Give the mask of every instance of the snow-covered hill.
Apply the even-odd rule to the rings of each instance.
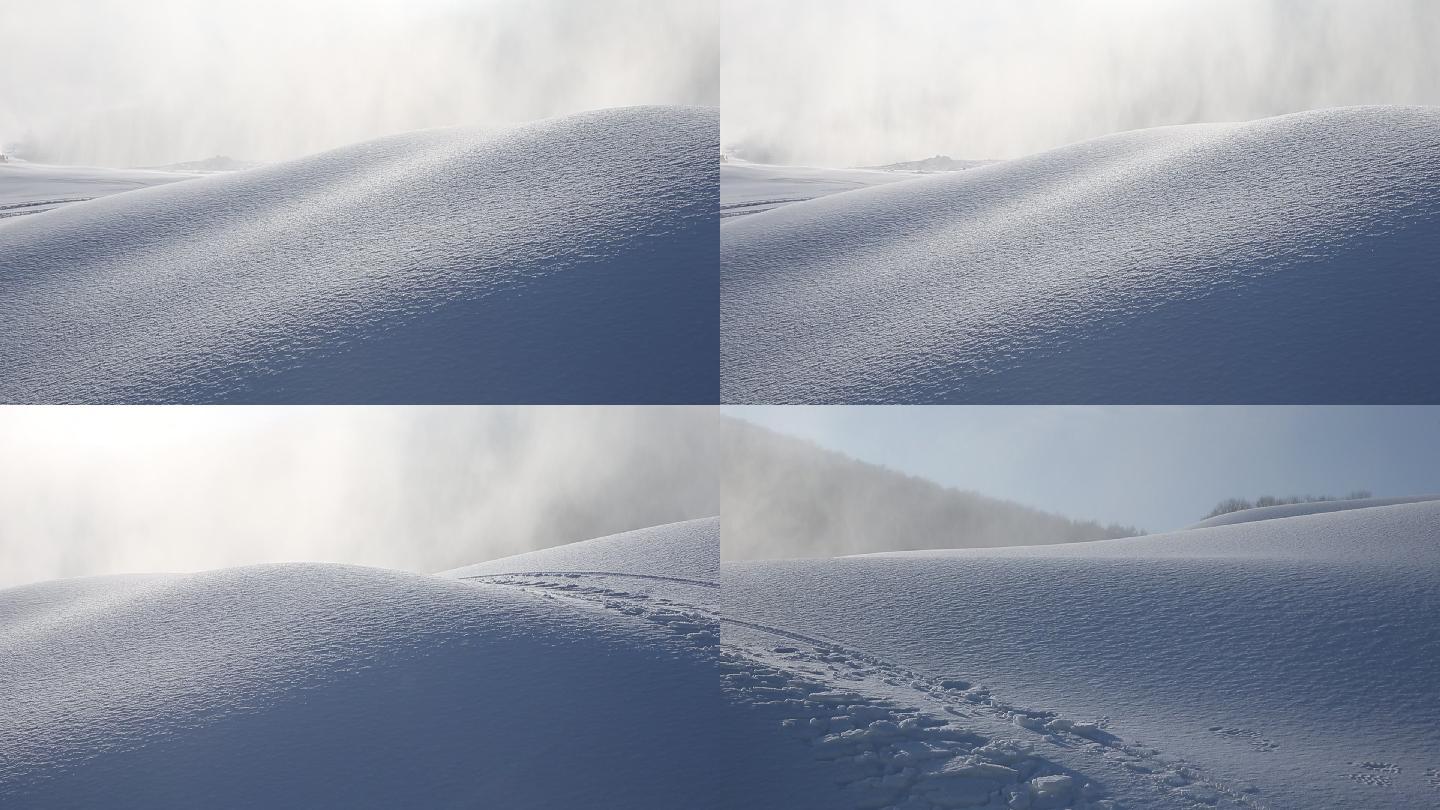
[[[914,174],[874,169],[842,169],[773,165],[731,160],[721,164],[721,219],[726,221],[797,202],[868,187],[915,179]]]
[[[867,463],[800,439],[773,432],[739,419],[723,418],[717,423],[723,454],[720,477],[721,507],[725,522],[725,559],[765,559],[833,556],[890,550],[1073,542],[1139,534],[1135,528],[1078,521],[1017,503],[945,486],[883,466]]]
[[[401,134],[293,161],[113,196],[0,222],[0,400],[15,402],[714,402],[718,337],[716,295],[717,110],[704,108],[642,107],[598,111],[492,131],[458,128]]]
[[[1333,500],[1286,504],[1238,510],[1208,518],[1189,527],[1193,529],[1287,517],[1433,500],[1440,500],[1440,496],[1432,495],[1398,497]]]
[[[717,582],[719,573],[720,535],[720,518],[714,517],[680,522],[642,529],[507,557],[448,571],[444,575],[462,578],[483,575],[546,572],[607,572]]]
[[[195,174],[176,171],[59,166],[39,164],[18,160],[0,161],[0,220],[48,211],[61,206],[105,196],[194,178]]]
[[[726,563],[722,568],[725,615],[721,661],[738,658],[768,675],[764,684],[742,681],[730,689],[799,689],[798,702],[774,709],[777,721],[789,721],[797,750],[848,784],[846,801],[792,806],[933,808],[955,806],[1185,808],[1204,806],[1266,808],[1432,808],[1440,797],[1440,501],[1425,501],[1276,518],[1146,537],[1046,546],[913,552],[818,561]]]
[[[1333,108],[1244,123],[1174,126],[1112,135],[1018,160],[802,202],[734,220],[722,229],[722,390],[730,402],[1347,402],[1440,401],[1440,377],[1427,373],[1430,347],[1440,341],[1440,276],[1431,258],[1440,247],[1440,107]]]
[[[636,576],[606,577],[577,574],[449,578],[338,565],[294,564],[248,567],[188,575],[122,576],[65,580],[0,590],[0,805],[8,808],[393,807],[633,808],[731,808],[719,734],[725,718],[715,672],[716,622],[698,603],[714,602],[715,585]],[[700,531],[682,524],[644,533],[649,548],[719,557]],[[639,557],[612,538],[590,547],[618,553],[593,555],[587,563],[610,572]]]

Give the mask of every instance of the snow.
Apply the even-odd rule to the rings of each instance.
[[[466,580],[330,564],[283,564],[182,575],[140,575],[61,580],[0,591],[0,807],[297,807],[716,808],[732,808],[720,739],[725,720],[715,675],[716,622],[707,611],[679,599],[687,591],[700,603],[714,596],[715,585],[653,580],[668,590],[659,596],[644,578],[628,578],[622,591],[588,575],[479,578]],[[692,530],[676,528],[676,548],[696,548]],[[601,554],[589,561],[604,570],[625,567]],[[642,542],[660,544],[657,527]]]
[[[732,159],[720,166],[722,225],[735,218],[768,210],[793,203],[857,189],[914,179],[914,174],[876,169],[843,169],[762,164]]]
[[[1353,509],[1357,509],[1434,500],[1440,500],[1440,496],[1431,495],[1402,497],[1353,499],[1279,505],[1246,509],[1218,515],[1195,524],[1189,528],[1201,528],[1246,522]]]
[[[1430,500],[1305,514],[1134,538],[1045,546],[906,552],[827,560],[761,561],[723,564],[722,666],[738,659],[737,671],[765,673],[764,687],[795,695],[786,705],[766,696],[758,682],[731,678],[726,688],[770,703],[773,719],[793,737],[792,761],[809,763],[815,791],[826,778],[841,781],[843,799],[794,807],[1222,807],[1431,808],[1440,797],[1440,526],[1440,501]]]
[[[718,111],[706,108],[640,107],[597,111],[498,130],[440,129],[392,136],[293,161],[107,197],[0,224],[0,400],[16,402],[588,402],[714,402],[717,396],[718,316],[715,299]]]
[[[55,166],[12,159],[0,163],[0,220],[48,211],[60,206],[114,194],[194,178],[193,174],[171,171]]]
[[[722,229],[722,396],[726,402],[1030,402],[1035,403],[1408,402],[1440,400],[1440,378],[1416,371],[1429,365],[1428,347],[1440,340],[1440,279],[1430,258],[1440,246],[1440,107],[1373,106],[1330,109],[1241,123],[1183,125],[1116,134],[1017,160],[800,202],[727,222]]]
[[[720,521],[717,516],[641,529],[502,558],[445,572],[446,576],[461,577],[497,574],[602,571],[627,574],[639,574],[714,582],[719,578]]]

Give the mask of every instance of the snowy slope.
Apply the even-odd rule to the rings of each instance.
[[[1005,739],[1028,749],[1020,761],[1034,772],[1071,774],[1072,796],[1036,803],[1035,777],[998,771],[966,784],[980,807],[1023,793],[1030,806],[1161,808],[1216,805],[1222,807],[1431,808],[1440,798],[1440,502],[1429,501],[1280,518],[1153,536],[1051,546],[910,552],[820,561],[726,563],[721,570],[727,622],[722,628],[723,651],[761,657],[794,681],[805,667],[830,666],[824,685],[852,692],[861,707],[882,699],[945,722],[951,736],[969,730],[993,746]],[[928,800],[953,770],[1004,757],[953,745],[925,756],[930,772],[892,781],[889,800],[906,807],[948,806]],[[865,775],[863,754],[850,741],[811,737],[809,748],[847,753],[834,767],[855,777]],[[788,653],[777,653],[774,640],[782,631],[793,639]]]
[[[713,582],[718,579],[720,543],[720,518],[712,517],[657,526],[507,557],[448,571],[444,575],[461,578],[479,575],[545,572],[575,572],[598,571],[626,574],[638,574]]]
[[[1191,529],[1295,516],[1434,500],[1440,500],[1440,496],[1431,495],[1401,497],[1354,499],[1278,505],[1240,510],[1215,516],[1191,525]]]
[[[1440,335],[1440,276],[1432,259],[1440,243],[1440,107],[1353,107],[1302,113],[1246,123],[1175,126],[1118,134],[999,164],[804,202],[736,220],[722,229],[722,390],[725,401],[1090,402],[1337,402],[1440,401],[1440,378],[1422,372]]]
[[[703,108],[641,107],[598,111],[493,131],[443,129],[392,136],[293,161],[71,205],[44,215],[0,222],[0,401],[353,402],[634,402],[715,401],[717,343],[716,281],[717,111]]]
[[[727,722],[715,671],[714,584],[568,574],[455,579],[338,565],[290,564],[238,568],[191,575],[144,575],[66,580],[0,590],[0,776],[0,805],[9,808],[374,807],[637,808],[734,808],[721,740]],[[672,534],[674,558],[690,549],[717,558],[682,524]],[[625,566],[601,553],[589,560],[604,571]],[[641,542],[658,550],[668,529],[660,526]]]
[[[732,159],[720,166],[722,222],[789,204],[856,189],[913,179],[918,175],[875,169],[842,169],[761,164]]]
[[[16,160],[0,162],[0,220],[47,211],[60,206],[114,194],[193,178],[194,174],[171,171],[55,166]]]

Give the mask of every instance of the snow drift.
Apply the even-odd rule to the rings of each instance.
[[[722,230],[722,395],[729,402],[1393,402],[1440,401],[1440,378],[1423,372],[1440,337],[1440,276],[1432,259],[1440,244],[1440,107],[1353,107],[1302,113],[1246,123],[1174,126],[1117,134],[1017,160],[794,204],[728,222]]]
[[[713,108],[643,107],[599,111],[493,131],[458,128],[400,134],[290,162],[117,195],[0,223],[0,400],[15,402],[714,402],[718,348],[716,211],[718,124]]]
[[[730,808],[716,736],[724,715],[714,667],[718,627],[679,598],[683,583],[653,581],[670,589],[664,599],[646,590],[651,580],[630,577],[623,591],[586,576],[453,579],[339,565],[291,564],[238,568],[191,575],[126,576],[63,580],[0,591],[0,805],[7,807],[481,807]],[[672,552],[700,548],[682,527]],[[589,562],[603,569],[621,565],[600,555]],[[663,546],[663,527],[651,531],[651,542]]]
[[[1147,537],[1048,546],[908,552],[820,561],[726,563],[722,570],[726,616],[723,650],[759,659],[790,682],[812,682],[852,696],[831,700],[851,707],[818,724],[795,724],[798,745],[851,782],[849,806],[951,807],[1229,807],[1426,808],[1435,806],[1440,771],[1440,502],[1426,501],[1277,518]],[[938,733],[923,737],[924,723],[912,723],[913,734],[860,723],[878,707],[897,718],[923,717]],[[1054,776],[1068,777],[1063,797],[1058,792]]]

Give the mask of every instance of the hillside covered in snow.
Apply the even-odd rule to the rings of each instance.
[[[564,568],[554,550],[489,563],[496,575],[433,576],[329,564],[264,565],[191,574],[115,576],[62,580],[0,590],[0,800],[6,808],[490,807],[521,808],[731,808],[719,734],[724,715],[714,667],[718,630],[713,614],[719,521],[712,518],[579,544],[564,555],[604,574],[531,572]],[[662,550],[669,561],[657,569],[645,566],[647,555]],[[681,569],[695,579],[668,576]]]
[[[950,487],[867,462],[733,418],[722,418],[718,424],[723,450],[720,475],[721,507],[725,522],[725,559],[758,559],[833,556],[890,550],[1062,543],[1139,534],[1137,528],[1077,520],[1012,502]]]
[[[727,690],[762,699],[793,739],[797,781],[812,780],[786,808],[1043,808],[1432,808],[1440,797],[1440,577],[1440,500],[1394,503],[1379,499],[1338,510],[1272,517],[1146,537],[1046,546],[908,552],[826,560],[727,562],[721,567],[725,611],[722,654]]]
[[[1389,402],[1440,401],[1440,377],[1422,372],[1440,335],[1440,277],[1431,261],[1440,244],[1440,107],[1372,106],[1327,109],[1247,122],[1174,126],[1120,133],[1002,163],[823,197],[728,221],[722,229],[722,396],[726,402],[1028,402],[1032,403]]]
[[[434,129],[387,137],[292,161],[78,202],[37,215],[0,219],[0,402],[424,402],[714,402],[718,345],[716,217],[718,110],[698,107],[634,107],[596,111],[496,130]]]

